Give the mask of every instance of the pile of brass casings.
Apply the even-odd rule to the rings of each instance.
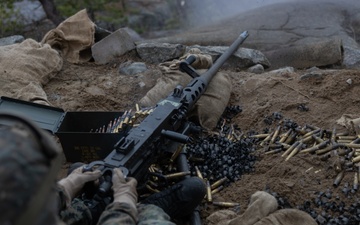
[[[345,172],[352,171],[354,175],[353,189],[356,191],[359,185],[360,167],[360,135],[349,135],[346,133],[337,133],[335,128],[331,130],[322,129],[316,126],[306,125],[303,127],[299,127],[282,131],[282,126],[278,125],[274,131],[264,134],[256,134],[249,137],[256,138],[260,141],[259,145],[263,150],[265,155],[278,153],[287,161],[297,154],[312,154],[318,156],[320,160],[326,161],[331,157],[338,157],[340,162],[335,169],[338,174],[333,183],[334,188],[335,187],[339,186]]]

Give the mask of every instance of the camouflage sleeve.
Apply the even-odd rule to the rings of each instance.
[[[67,200],[69,197],[67,196],[65,191],[62,186],[58,185],[56,185],[57,197],[58,204],[58,208],[59,212],[66,209],[67,207],[67,203],[66,205]]]
[[[113,202],[107,206],[105,210],[101,215],[97,225],[119,225],[117,224],[126,225],[135,225],[137,221],[134,210],[126,203]]]

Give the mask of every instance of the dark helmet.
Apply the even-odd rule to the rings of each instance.
[[[2,112],[0,115],[0,212],[0,224],[57,224],[57,209],[58,209],[56,196],[54,193],[57,176],[62,162],[60,153],[61,149],[51,135],[23,117],[12,113],[6,113]]]

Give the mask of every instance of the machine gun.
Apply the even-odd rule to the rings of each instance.
[[[196,126],[187,120],[188,113],[193,107],[197,101],[205,91],[214,76],[225,62],[238,48],[248,36],[248,32],[244,31],[216,61],[207,72],[200,75],[190,66],[197,59],[191,56],[180,63],[180,70],[189,74],[193,79],[185,88],[178,86],[174,90],[168,97],[158,102],[155,108],[137,127],[133,127],[115,144],[113,149],[104,160],[91,162],[83,167],[85,171],[89,171],[96,167],[100,168],[103,172],[103,178],[99,188],[98,196],[105,196],[111,189],[111,172],[113,168],[120,168],[125,176],[130,176],[136,178],[139,184],[143,183],[148,174],[148,167],[156,161],[156,156],[163,152],[168,150],[172,144],[187,143],[191,140],[189,134],[195,130]],[[185,158],[179,157],[179,171],[190,171]]]

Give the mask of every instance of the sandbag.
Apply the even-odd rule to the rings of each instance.
[[[58,52],[50,47],[50,45],[39,43],[32,39],[25,39],[22,43],[4,46],[0,47],[0,96],[4,96],[47,105],[51,104],[47,101],[47,96],[43,89],[43,85],[47,84],[51,78],[53,78],[62,67],[63,62],[62,58]]]
[[[280,209],[282,210],[278,210],[254,224],[255,225],[306,225],[317,225],[317,223],[310,215],[303,211],[296,209]]]
[[[209,225],[275,225],[301,225],[305,224],[310,225],[316,225],[316,222],[310,215],[303,211],[296,209],[284,209],[278,210],[278,204],[276,198],[266,192],[262,191],[256,191],[251,197],[250,202],[247,208],[243,214],[236,216],[232,213],[227,211],[221,210],[212,214],[207,218],[207,222],[209,222]]]
[[[86,9],[84,9],[75,14],[64,21],[55,28],[46,33],[41,42],[48,44],[55,49],[59,50],[62,54],[63,58],[72,63],[80,63],[89,61],[92,57],[91,51],[91,47],[95,41],[95,25],[88,16]]]
[[[179,64],[182,59],[184,59],[190,55],[196,56],[196,61],[191,65],[196,69],[199,74],[206,72],[205,68],[209,68],[212,64],[212,60],[210,55],[200,54],[199,49],[194,49],[179,59],[159,64],[159,66],[163,74],[163,76],[157,80],[156,85],[151,89],[147,93],[140,101],[139,104],[143,107],[149,107],[154,106],[162,99],[166,98],[174,89],[178,84],[184,87],[193,79],[188,74],[184,73],[179,70]],[[232,87],[230,77],[226,74],[222,72],[218,72],[209,84],[206,91],[199,99],[190,113],[188,117],[199,123],[204,129],[213,130],[216,126],[229,101]]]

